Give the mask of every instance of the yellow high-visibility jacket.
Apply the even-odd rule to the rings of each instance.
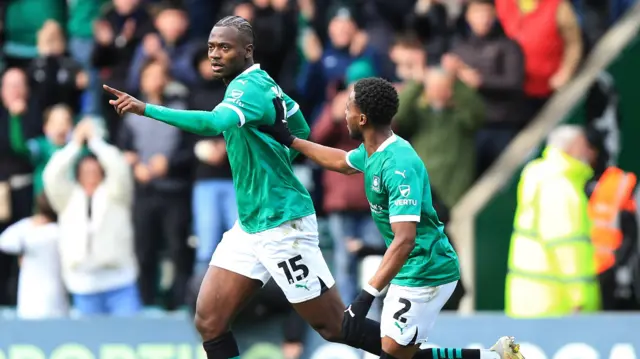
[[[523,171],[518,187],[518,200],[509,252],[508,272],[506,280],[505,306],[506,314],[513,317],[530,318],[550,317],[568,315],[578,308],[583,312],[593,312],[600,308],[600,296],[594,259],[594,250],[590,237],[590,222],[587,211],[588,200],[584,191],[586,183],[593,175],[592,169],[587,165],[552,147],[546,147],[542,157],[529,163]]]

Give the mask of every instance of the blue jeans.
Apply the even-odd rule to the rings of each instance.
[[[370,214],[371,213],[333,213],[328,216],[329,230],[334,242],[334,272],[338,289],[342,299],[347,305],[353,301],[358,293],[358,258],[347,250],[346,243],[346,238],[351,237],[360,239],[369,246],[384,246],[384,242]],[[379,303],[375,303],[372,307],[372,311],[379,312],[374,309],[380,307]]]
[[[196,273],[206,269],[214,251],[221,239],[224,232],[232,228],[238,216],[235,193],[232,180],[220,179],[202,180],[195,183],[193,194],[192,208],[194,221],[194,231],[198,239],[198,246],[196,252]]]
[[[101,315],[130,316],[139,312],[142,308],[141,302],[137,286],[134,282],[130,285],[109,291],[92,294],[73,294],[74,307],[84,316]]]
[[[101,88],[98,70],[91,67],[91,56],[94,46],[94,39],[75,38],[71,38],[69,44],[69,50],[74,59],[79,62],[88,76],[88,85],[83,95],[82,108],[81,110],[83,114],[87,114],[100,115],[100,110]]]

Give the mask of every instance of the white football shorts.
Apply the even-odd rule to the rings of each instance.
[[[406,346],[425,343],[441,310],[451,296],[455,289],[457,281],[434,287],[408,287],[391,284],[384,300],[381,319],[381,337],[389,337],[401,345]]]
[[[224,234],[212,257],[210,264],[265,283],[272,277],[284,293],[290,303],[301,303],[318,297],[327,289],[334,285],[335,281],[324,259],[319,246],[318,230],[316,216],[312,215],[299,219],[287,222],[276,228],[257,233],[251,234],[244,232],[237,222],[231,229]]]

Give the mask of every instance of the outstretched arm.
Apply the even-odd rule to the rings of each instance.
[[[349,165],[348,158],[348,152],[338,149],[325,146],[309,141],[298,138],[295,138],[291,144],[291,148],[296,150],[303,154],[314,162],[315,162],[325,169],[350,175],[358,172],[357,169]]]
[[[179,128],[185,131],[199,135],[210,136],[216,136],[228,129],[238,125],[238,119],[223,113],[230,110],[222,102],[211,111],[178,110],[160,106],[146,104],[143,115]]]
[[[145,103],[126,93],[110,87],[106,85],[102,85],[105,90],[118,98],[109,101],[119,115],[129,112],[143,116],[149,117],[179,128],[185,131],[200,135],[211,136],[217,135],[234,126],[243,125],[245,120],[244,114],[234,105],[223,102],[217,105],[212,112],[203,111],[177,110]]]

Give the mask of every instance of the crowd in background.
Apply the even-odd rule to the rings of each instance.
[[[239,15],[251,21],[256,35],[255,59],[302,108],[316,142],[347,150],[359,145],[349,137],[343,118],[350,85],[363,77],[382,76],[397,85],[401,99],[393,130],[410,140],[428,168],[436,208],[445,223],[452,207],[553,95],[573,78],[588,51],[633,1],[547,0],[325,0],[186,0],[178,1],[106,0],[12,0],[0,3],[1,54],[0,159],[0,232],[17,222],[0,240],[0,283],[0,305],[13,305],[22,294],[15,291],[17,274],[42,286],[44,276],[55,300],[49,313],[29,313],[24,316],[65,315],[70,293],[74,307],[82,313],[131,314],[151,305],[171,310],[192,302],[189,282],[201,277],[222,234],[236,221],[236,205],[223,138],[201,138],[162,123],[130,113],[120,119],[107,102],[110,96],[101,90],[102,83],[131,92],[146,102],[181,109],[210,110],[223,99],[225,85],[213,80],[205,41],[214,22],[226,15]],[[324,172],[301,159],[295,163],[296,173],[313,195],[319,215],[325,218],[333,245],[334,273],[344,301],[349,303],[358,291],[357,259],[385,246],[371,219],[361,177]],[[29,262],[49,267],[27,270]]]

